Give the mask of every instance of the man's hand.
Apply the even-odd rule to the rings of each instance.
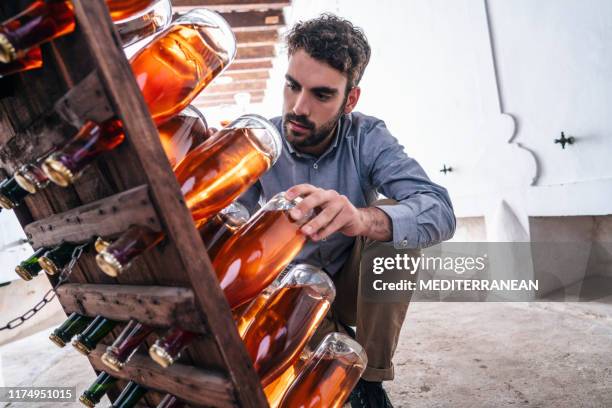
[[[299,219],[312,210],[318,207],[321,211],[312,219],[302,227],[301,231],[315,241],[323,239],[338,231],[348,236],[354,236],[363,235],[374,240],[387,241],[392,238],[392,224],[388,216],[381,210],[375,207],[370,208],[358,209],[350,202],[346,196],[340,194],[333,190],[326,190],[307,184],[300,184],[289,189],[286,193],[287,199],[291,200],[300,195],[303,199],[295,208],[290,211],[290,215],[295,219]]]

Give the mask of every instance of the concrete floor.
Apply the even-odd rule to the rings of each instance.
[[[393,402],[398,408],[463,407],[573,407],[612,408],[612,303],[426,303],[411,304],[396,356],[396,381],[386,384]],[[59,349],[47,340],[48,329],[27,338],[0,347],[0,374],[5,386],[21,385],[76,386],[78,395],[95,377],[86,359],[70,347]],[[76,406],[81,404],[0,404],[0,407]],[[108,400],[98,406],[108,406]]]

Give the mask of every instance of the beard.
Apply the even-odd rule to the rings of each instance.
[[[309,120],[305,115],[296,115],[290,112],[285,114],[283,118],[283,128],[285,137],[290,136],[289,144],[296,148],[304,148],[316,146],[322,143],[330,134],[334,129],[343,113],[347,98],[345,96],[345,99],[341,105],[341,107],[332,119],[317,128],[315,124]],[[302,126],[308,130],[300,134],[296,134],[287,127],[288,120]]]

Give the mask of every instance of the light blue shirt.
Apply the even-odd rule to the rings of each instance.
[[[393,245],[397,248],[424,248],[451,238],[454,233],[456,222],[451,202],[446,189],[430,181],[417,161],[407,156],[403,148],[387,129],[383,121],[357,112],[342,116],[333,142],[325,153],[317,157],[295,151],[284,137],[281,116],[271,119],[283,137],[283,152],[272,168],[238,200],[253,213],[257,207],[275,195],[296,185],[306,183],[325,189],[331,189],[347,197],[356,208],[369,207],[381,194],[398,201],[398,205],[383,205],[377,206],[391,218],[393,230]],[[324,241],[314,242],[309,240],[293,262],[305,262],[324,268],[331,276],[340,270],[350,254],[355,238],[346,236],[339,232],[331,235]]]

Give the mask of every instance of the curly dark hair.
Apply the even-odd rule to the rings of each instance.
[[[296,23],[286,35],[286,40],[289,57],[301,48],[313,58],[326,63],[347,76],[347,90],[357,85],[362,77],[370,58],[371,50],[362,28],[355,26],[350,22],[328,12],[314,19]]]

